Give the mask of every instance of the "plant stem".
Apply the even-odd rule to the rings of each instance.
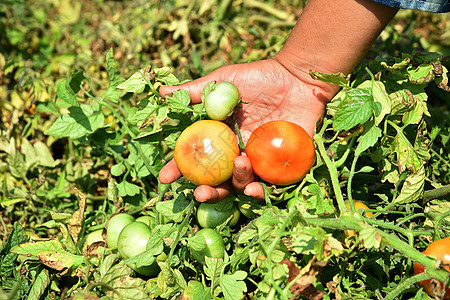
[[[341,213],[346,211],[346,208],[342,193],[340,189],[337,169],[333,162],[330,160],[327,154],[324,146],[322,137],[317,134],[314,136],[314,140],[315,140],[320,154],[327,167],[330,174],[332,185],[338,205],[339,209]]]
[[[437,269],[435,266],[436,260],[424,255],[407,243],[401,240],[396,236],[385,232],[382,230],[376,229],[376,233],[380,234],[386,244],[396,250],[404,254],[412,260],[424,266],[427,272],[431,277],[445,283],[448,272],[443,269]],[[359,231],[363,230],[363,227],[357,219],[353,218],[346,218],[345,222],[338,219],[306,218],[309,224],[322,227],[343,230],[349,229]],[[376,228],[367,224],[364,228],[371,228],[369,227]]]
[[[409,287],[423,280],[426,280],[431,278],[431,276],[424,272],[409,278],[397,285],[397,287],[388,294],[383,300],[393,300],[395,299]]]
[[[446,197],[446,196],[450,195],[450,184],[434,189],[425,191],[422,198],[422,205],[424,205],[430,201],[434,199]]]
[[[184,219],[180,225],[179,225],[176,237],[175,238],[172,246],[169,253],[167,261],[168,261],[169,265],[171,264],[171,260],[175,249],[177,244],[180,239],[181,234],[182,230],[186,225],[188,222],[193,210],[195,202],[196,201],[192,200],[188,207],[188,211]]]

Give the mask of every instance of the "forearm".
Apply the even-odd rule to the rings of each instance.
[[[398,9],[390,7],[367,0],[309,0],[297,23],[293,29],[282,50],[274,57],[293,73],[307,69],[315,69],[323,72],[334,73],[340,72],[347,74],[351,72],[357,64],[361,61],[365,54],[385,27],[395,15]]]

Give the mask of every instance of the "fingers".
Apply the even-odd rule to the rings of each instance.
[[[236,190],[257,199],[264,199],[264,191],[261,184],[258,182],[253,182],[254,176],[251,166],[250,160],[244,156],[240,156],[234,159],[233,179],[214,187],[206,185],[199,185],[194,192],[194,197],[200,202],[215,203],[219,202],[228,196]],[[159,181],[163,184],[169,184],[179,179],[182,175],[176,164],[174,159],[172,159],[162,168],[159,174]]]
[[[194,197],[200,202],[215,203],[219,202],[231,194],[233,189],[229,181],[226,182],[214,187],[206,185],[201,185],[197,187],[194,193]]]
[[[158,176],[159,180],[162,184],[169,184],[175,181],[182,176],[181,172],[178,168],[174,159],[171,159],[160,171]]]
[[[159,91],[162,97],[164,97],[178,90],[185,90],[189,92],[191,99],[192,104],[201,103],[201,93],[206,84],[212,80],[219,81],[220,79],[217,72],[213,72],[198,79],[180,85],[174,86],[161,86]]]
[[[259,200],[263,200],[265,198],[264,195],[264,190],[260,182],[251,182],[245,187],[244,191],[243,191],[245,195],[252,197]]]
[[[234,187],[238,192],[242,192],[249,183],[253,182],[254,176],[249,158],[245,156],[239,156],[234,159],[233,163],[234,163],[232,183]]]

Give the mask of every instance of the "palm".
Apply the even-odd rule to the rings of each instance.
[[[274,60],[266,60],[246,64],[225,66],[217,71],[218,81],[231,81],[238,87],[244,102],[241,107],[242,109],[236,111],[235,118],[245,139],[255,128],[264,123],[271,120],[284,120],[293,122],[298,124],[305,128],[310,135],[313,134],[315,125],[319,117],[321,117],[326,103],[329,99],[321,92],[319,87],[315,85],[316,84],[306,72],[303,80],[296,77],[287,71],[284,67]]]

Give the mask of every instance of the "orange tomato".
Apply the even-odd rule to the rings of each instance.
[[[300,126],[294,123],[286,121],[270,121],[260,126],[253,131],[246,145],[246,152],[251,162],[254,173],[267,182],[278,185],[287,185],[295,183],[301,180],[308,172],[312,166],[315,160],[315,148],[312,140],[305,130]]]
[[[439,259],[441,259],[443,264],[450,264],[450,237],[448,237],[443,239],[437,240],[431,243],[422,253],[428,255],[433,256]],[[428,294],[432,297],[434,297],[433,290],[431,286],[431,278],[430,280],[426,280],[419,282],[419,283]],[[424,272],[424,267],[416,262],[414,268],[414,272],[416,275]],[[443,299],[450,299],[450,288],[448,286]],[[445,269],[450,272],[450,267],[446,266]],[[441,292],[442,290],[443,284],[441,281]]]
[[[211,120],[202,120],[196,122],[184,130],[177,140],[174,151],[174,159],[180,171],[185,178],[197,185],[206,185],[215,186],[229,179],[232,175],[234,158],[239,155],[239,150],[236,136],[230,128],[225,124],[219,121]]]

